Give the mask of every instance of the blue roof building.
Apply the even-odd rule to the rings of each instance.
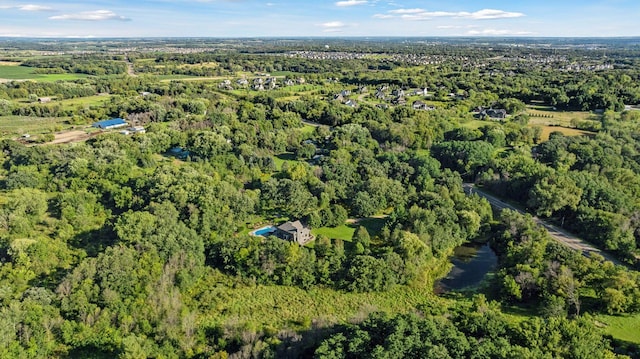
[[[115,118],[113,119],[105,120],[94,123],[92,126],[96,128],[105,129],[110,129],[122,127],[127,126],[127,122],[124,119],[120,118]]]

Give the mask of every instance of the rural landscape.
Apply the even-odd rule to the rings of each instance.
[[[374,38],[334,38],[0,39],[0,358],[640,358],[640,41],[636,38]]]

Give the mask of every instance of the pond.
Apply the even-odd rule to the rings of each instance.
[[[455,290],[460,290],[470,288],[479,285],[487,274],[495,269],[497,265],[497,257],[488,244],[481,245],[468,243],[458,247],[454,250],[454,254],[451,258],[451,262],[453,267],[446,277],[436,282],[434,286],[434,291],[439,294]]]

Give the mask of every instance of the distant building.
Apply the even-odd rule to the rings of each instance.
[[[119,128],[122,127],[127,126],[127,122],[124,119],[120,118],[115,118],[113,119],[105,120],[97,122],[92,125],[92,127],[99,128],[104,130],[109,129]]]
[[[313,240],[315,236],[311,235],[310,229],[297,220],[298,221],[292,222],[287,222],[277,227],[274,233],[277,237],[288,241],[295,242],[301,245],[303,245]]]
[[[474,115],[477,118],[483,118],[488,117],[492,119],[504,119],[507,117],[507,113],[505,109],[485,109],[481,107],[478,107],[473,110],[478,113]]]
[[[145,127],[141,126],[136,126],[126,129],[131,133],[146,133],[146,131]]]
[[[38,97],[38,102],[41,103],[46,103],[51,102],[52,99],[49,97],[40,97],[39,99]]]

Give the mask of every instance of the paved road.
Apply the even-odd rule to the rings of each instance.
[[[579,251],[584,255],[588,256],[592,253],[596,253],[617,265],[625,265],[614,257],[609,254],[604,252],[585,241],[535,216],[533,218],[536,223],[544,227],[548,232],[552,238],[572,249]],[[508,209],[524,214],[525,212],[477,188],[472,183],[464,183],[463,185],[464,189],[467,194],[475,193],[484,198],[494,207],[499,210]]]

